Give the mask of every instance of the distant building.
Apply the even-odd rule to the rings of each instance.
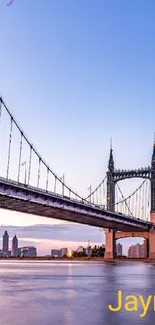
[[[145,255],[144,248],[144,242],[141,246],[141,256],[143,259]]]
[[[118,257],[123,255],[122,252],[122,246],[119,242],[116,246],[116,252]]]
[[[19,248],[19,250],[18,251],[20,256],[23,257],[27,257],[28,255],[28,249],[24,248]]]
[[[18,240],[16,236],[17,235],[15,235],[12,240],[12,246],[11,255],[14,256],[18,256]]]
[[[132,245],[128,248],[128,257],[131,257],[129,258],[134,257],[135,257],[135,247],[136,246]]]
[[[136,244],[135,247],[136,257],[141,258],[145,257],[144,256],[144,244],[140,245],[141,244]]]
[[[62,248],[61,251],[61,257],[67,256],[68,252],[68,248]]]
[[[140,245],[138,242],[136,245],[133,245],[129,247],[128,252],[128,257],[135,258],[143,258],[144,256],[144,244]]]
[[[28,247],[23,247],[19,248],[20,256],[29,257],[35,257],[37,256],[37,252],[36,247],[32,246],[26,246]]]
[[[7,232],[8,231],[5,231],[3,237],[3,254],[7,256],[8,256],[9,248],[9,236]]]
[[[54,257],[60,257],[61,255],[61,250],[56,249],[52,249],[51,252],[51,256]]]

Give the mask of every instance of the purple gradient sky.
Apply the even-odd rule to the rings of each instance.
[[[0,93],[6,101],[22,127],[45,159],[60,176],[64,173],[68,184],[82,195],[87,194],[87,188],[91,183],[94,188],[103,178],[106,171],[109,152],[109,140],[112,135],[116,167],[121,168],[135,168],[150,164],[154,128],[155,112],[155,42],[155,22],[154,18],[155,4],[153,0],[148,1],[134,0],[127,1],[117,0],[99,1],[87,0],[72,1],[50,0],[44,1],[32,0],[16,0],[13,5],[8,7],[4,1],[0,1],[0,35],[1,43],[0,66]],[[42,230],[41,246],[37,245],[42,252],[48,252],[55,244],[54,240],[61,241],[62,246],[71,245],[73,232],[76,239],[76,244],[81,242],[104,242],[104,234],[97,229],[86,228],[81,226],[80,230],[76,226],[68,225],[68,237],[64,237],[64,232],[57,233],[55,240],[51,232],[51,239],[46,238],[45,229]],[[55,221],[32,216],[22,215],[4,211],[0,211],[0,224],[5,226],[9,231],[9,225],[24,226],[38,224],[55,225]],[[16,231],[21,240],[27,237],[25,228],[19,236],[20,230],[17,227]],[[123,185],[127,192],[133,189],[133,182],[128,182]],[[35,242],[38,235],[32,227],[30,240]],[[125,252],[129,243],[134,241],[125,240]]]

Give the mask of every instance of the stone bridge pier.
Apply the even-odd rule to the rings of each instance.
[[[110,229],[105,229],[105,254],[104,258],[107,259],[112,259],[116,258],[116,232],[114,230]]]

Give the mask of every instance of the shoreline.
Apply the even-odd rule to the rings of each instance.
[[[96,262],[101,262],[114,264],[119,263],[125,262],[129,263],[130,262],[134,262],[139,263],[137,262],[151,263],[155,263],[155,259],[136,258],[124,258],[110,259],[108,260],[103,258],[95,257],[90,258],[90,257],[69,258],[65,257],[60,258],[54,257],[56,258],[50,257],[38,256],[36,257],[0,257],[0,261],[7,260],[11,261],[12,260],[29,261],[29,260],[34,261],[66,261],[70,262],[75,261]]]

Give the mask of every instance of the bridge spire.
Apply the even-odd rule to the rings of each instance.
[[[154,134],[154,140],[153,149],[152,160],[152,164],[155,165],[155,131]]]
[[[112,138],[110,138],[110,153],[109,160],[108,169],[110,170],[114,170],[114,162],[113,155],[112,142]]]
[[[108,166],[107,179],[107,209],[110,211],[114,211],[115,209],[115,189],[114,176],[114,163],[113,154],[112,143],[112,139],[110,139],[110,153]]]
[[[110,138],[110,150],[112,150],[112,138]]]

